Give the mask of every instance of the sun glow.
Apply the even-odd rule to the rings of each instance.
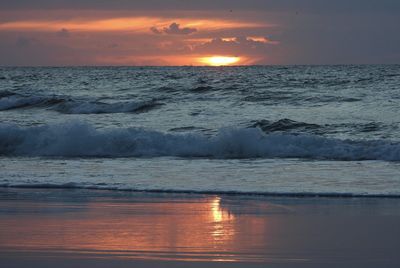
[[[200,59],[200,62],[207,65],[214,66],[223,66],[232,65],[238,63],[240,59],[239,57],[235,57],[219,56],[213,56],[211,57],[205,57]]]

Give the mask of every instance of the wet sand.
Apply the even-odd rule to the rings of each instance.
[[[400,228],[400,199],[380,198],[310,198],[210,195],[188,194],[134,193],[110,191],[38,189],[22,189],[2,188],[0,192],[0,267],[193,267],[400,267]]]

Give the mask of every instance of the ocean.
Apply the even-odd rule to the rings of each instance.
[[[231,67],[124,67],[0,68],[0,186],[28,188],[76,188],[158,192],[217,193],[298,196],[347,196],[400,197],[400,65],[350,65],[346,66],[253,66]]]

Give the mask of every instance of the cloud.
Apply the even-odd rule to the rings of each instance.
[[[151,27],[150,30],[155,34],[161,34],[164,32],[161,30],[159,30],[155,27]]]
[[[120,62],[124,65],[147,63],[148,58],[162,64],[187,64],[196,63],[196,58],[216,55],[227,56],[236,56],[248,59],[260,59],[259,64],[318,64],[369,63],[400,63],[400,37],[398,33],[400,0],[343,0],[331,1],[309,0],[300,1],[296,0],[206,0],[202,1],[158,0],[137,1],[127,0],[100,1],[90,0],[0,0],[0,65],[49,65],[116,64]],[[98,62],[99,57],[104,61]]]
[[[332,1],[310,0],[304,0],[300,1],[296,0],[249,0],[245,1],[241,0],[211,0],[193,1],[171,0],[151,0],[143,1],[121,0],[106,1],[84,0],[19,0],[0,0],[0,10],[15,9],[35,9],[46,10],[50,9],[57,10],[61,10],[74,9],[79,10],[83,9],[92,10],[124,10],[131,11],[138,10],[142,11],[171,9],[180,11],[195,10],[220,10],[229,12],[231,9],[234,12],[246,10],[265,10],[282,12],[293,11],[319,13],[338,13],[349,12],[356,13],[368,11],[369,12],[377,12],[375,11],[397,13],[400,9],[400,1],[396,0],[338,0]]]
[[[164,28],[164,32],[168,34],[180,34],[185,35],[193,33],[197,31],[197,29],[193,28],[186,27],[184,28],[180,28],[180,25],[176,23],[172,23],[168,28]]]
[[[112,43],[108,45],[108,48],[110,48],[114,49],[119,47],[119,44],[115,43]]]
[[[16,45],[19,47],[28,47],[32,45],[36,40],[33,38],[21,36],[22,37],[18,37],[16,41]]]
[[[65,38],[70,36],[70,33],[67,29],[63,28],[61,30],[57,32],[57,34],[60,38],[61,37]]]
[[[196,28],[185,27],[181,29],[180,24],[173,22],[173,23],[168,26],[170,27],[165,27],[162,29],[158,29],[155,27],[151,27],[150,30],[155,34],[161,34],[180,35],[188,35],[198,31],[197,30]]]
[[[251,55],[262,55],[267,53],[269,46],[276,44],[276,42],[271,41],[265,38],[260,40],[249,37],[237,37],[235,38],[215,38],[208,42],[203,43],[194,47],[194,52],[198,53],[207,54],[233,55],[240,55],[244,54]]]

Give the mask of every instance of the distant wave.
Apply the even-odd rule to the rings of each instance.
[[[0,93],[0,98],[6,97],[9,96],[14,95],[16,94],[10,91],[5,90],[1,90]]]
[[[64,99],[52,97],[34,96],[23,96],[10,92],[4,91],[0,93],[0,111],[15,109],[23,108],[27,108],[49,106],[57,104],[65,101]]]
[[[218,194],[227,195],[251,195],[255,196],[278,197],[314,198],[318,197],[333,198],[400,198],[400,194],[392,193],[361,193],[339,192],[273,192],[251,191],[231,191],[209,190],[186,190],[164,189],[142,189],[110,186],[102,183],[98,184],[89,185],[81,183],[68,182],[70,183],[62,183],[58,184],[52,183],[42,183],[18,184],[4,183],[0,184],[1,188],[37,189],[71,189],[94,190],[104,190],[111,191],[132,192],[155,193],[196,194],[207,194],[214,195]]]
[[[47,156],[70,157],[156,157],[163,156],[186,157],[200,157],[226,159],[235,158],[297,158],[335,160],[375,160],[400,161],[400,143],[383,140],[362,141],[333,139],[311,134],[295,134],[275,132],[267,134],[258,128],[230,128],[222,129],[214,136],[208,136],[196,133],[174,134],[136,128],[122,128],[96,129],[91,125],[80,122],[68,122],[41,126],[23,127],[7,124],[0,124],[0,155],[7,156]]]
[[[24,108],[33,108],[42,107],[62,113],[69,114],[89,114],[112,113],[125,113],[132,112],[136,113],[145,112],[160,106],[163,104],[154,100],[146,101],[129,101],[110,103],[106,103],[98,101],[74,100],[70,98],[66,97],[42,96],[26,96],[7,91],[0,91],[0,111]]]
[[[321,128],[321,126],[316,124],[312,124],[301,122],[296,121],[288,119],[284,118],[286,119],[281,119],[277,121],[263,120],[256,121],[255,123],[250,126],[253,127],[257,127],[261,128],[264,132],[285,131],[297,129],[295,130],[313,130]]]
[[[261,129],[266,133],[277,132],[307,133],[318,134],[318,135],[338,133],[339,132],[358,132],[356,133],[364,132],[364,133],[368,132],[381,131],[386,128],[394,128],[390,125],[385,125],[379,122],[357,123],[326,124],[321,125],[317,124],[301,122],[285,118],[276,121],[268,120],[260,120],[252,121],[249,127],[257,127]]]
[[[67,114],[90,114],[113,113],[127,113],[132,112],[136,113],[145,112],[155,108],[161,106],[162,104],[155,101],[131,102],[122,102],[110,103],[82,101],[70,101],[61,103],[53,107],[52,110]]]
[[[241,100],[248,102],[259,102],[271,104],[275,104],[280,103],[283,101],[288,104],[295,105],[304,105],[305,103],[313,105],[323,105],[327,103],[335,103],[357,102],[363,100],[360,98],[326,95],[310,96],[304,93],[298,94],[293,94],[289,91],[282,91],[270,90],[272,91],[252,92],[248,92],[246,96]]]

